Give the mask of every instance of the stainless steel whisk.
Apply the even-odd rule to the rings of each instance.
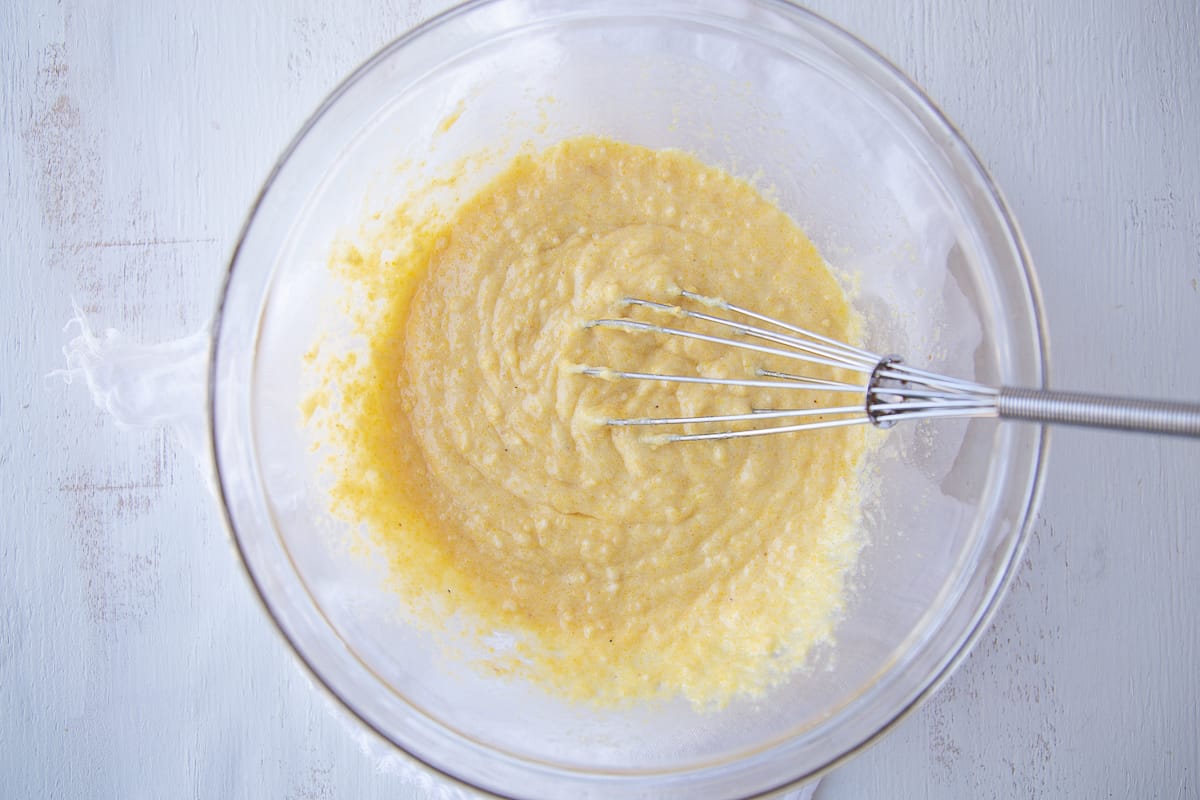
[[[989,417],[1195,437],[1200,437],[1200,404],[1116,397],[1047,390],[988,386],[907,366],[899,356],[881,356],[721,300],[683,291],[681,296],[701,306],[725,311],[754,322],[740,322],[680,306],[629,297],[623,302],[678,318],[694,319],[727,329],[744,338],[737,339],[629,319],[597,319],[585,326],[667,335],[703,341],[857,373],[862,382],[828,380],[759,368],[754,378],[717,378],[637,372],[589,365],[582,374],[604,378],[846,393],[862,396],[856,403],[833,407],[776,409],[756,409],[748,413],[682,417],[608,419],[608,426],[669,426],[779,420],[820,419],[736,430],[666,434],[657,438],[670,442],[736,438],[870,423],[885,428],[904,420],[952,417]]]

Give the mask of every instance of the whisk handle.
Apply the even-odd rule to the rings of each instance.
[[[999,391],[996,407],[1001,418],[1183,436],[1200,437],[1200,404],[1107,396],[1070,392],[1003,387]]]

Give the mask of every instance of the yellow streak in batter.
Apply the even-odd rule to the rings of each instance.
[[[857,469],[865,445],[862,429],[842,429],[732,441],[650,446],[643,430],[606,427],[608,417],[716,414],[797,403],[796,394],[595,379],[578,374],[582,364],[686,374],[748,377],[758,365],[795,370],[795,364],[764,363],[761,356],[702,343],[582,327],[586,319],[630,315],[621,298],[671,299],[679,287],[717,296],[852,342],[859,332],[845,296],[811,243],[790,219],[745,183],[686,155],[584,136],[517,160],[444,224],[416,225],[401,212],[373,248],[342,252],[338,268],[366,287],[380,312],[368,318],[368,357],[335,368],[343,414],[331,434],[339,452],[333,498],[340,513],[366,523],[388,550],[404,597],[453,601],[424,605],[427,624],[437,628],[448,609],[466,611],[486,630],[509,630],[523,643],[516,672],[564,696],[604,703],[682,694],[698,706],[719,705],[736,695],[757,695],[803,666],[815,645],[829,642],[844,601],[845,577],[859,554]],[[803,403],[841,404],[837,398],[807,396]]]

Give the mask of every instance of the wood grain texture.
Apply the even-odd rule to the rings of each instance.
[[[186,456],[160,431],[116,431],[83,392],[44,379],[60,362],[72,296],[98,322],[149,342],[184,335],[207,320],[241,219],[278,153],[325,93],[380,45],[449,4],[435,1],[131,3],[68,1],[0,5],[0,156],[3,160],[0,421],[0,782],[5,797],[422,797],[430,790],[315,688],[254,600],[210,496]],[[1200,47],[1200,6],[1193,2],[1095,3],[829,1],[814,7],[873,45],[916,79],[964,132],[1007,194],[1040,271],[1051,337],[1055,386],[1200,398]],[[1200,448],[1195,443],[1056,430],[1042,511],[1013,590],[977,649],[937,695],[874,747],[824,780],[817,798],[1072,796],[1195,798],[1200,792]]]

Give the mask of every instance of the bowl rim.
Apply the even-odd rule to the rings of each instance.
[[[247,211],[227,263],[211,325],[206,395],[209,452],[223,519],[238,554],[238,562],[275,629],[316,683],[362,724],[398,752],[456,786],[497,798],[513,797],[476,784],[430,762],[396,742],[326,680],[286,630],[264,587],[252,569],[230,508],[230,497],[221,468],[221,447],[216,425],[221,333],[231,286],[244,244],[266,198],[282,170],[303,141],[348,90],[395,51],[460,16],[511,0],[466,0],[431,17],[384,44],[333,88],[301,125],[278,156]],[[1026,241],[998,184],[956,125],[908,74],[862,39],[823,16],[788,0],[739,0],[747,4],[773,10],[817,32],[824,42],[834,41],[882,70],[908,97],[902,98],[924,108],[933,124],[943,130],[985,189],[1019,262],[1037,346],[1039,382],[1042,387],[1048,386],[1050,346],[1042,292]],[[872,746],[919,707],[948,680],[971,652],[999,609],[1021,564],[1043,494],[1050,441],[1050,428],[1039,425],[1033,469],[1024,490],[1025,510],[1016,528],[1012,550],[996,586],[958,647],[920,690],[871,734],[826,763],[806,773],[747,797],[773,797],[821,777]],[[601,10],[604,0],[577,0],[578,9]],[[647,7],[647,16],[654,16],[655,9]]]

